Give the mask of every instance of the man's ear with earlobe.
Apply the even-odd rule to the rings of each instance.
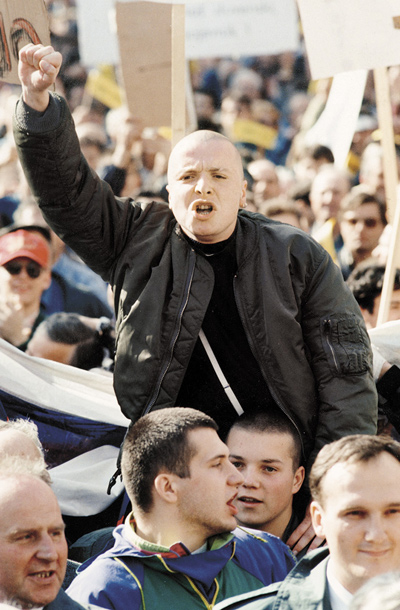
[[[296,471],[293,482],[293,488],[292,492],[293,494],[297,493],[300,489],[304,481],[305,475],[305,468],[301,465]]]
[[[177,491],[176,479],[176,475],[169,473],[160,473],[155,477],[154,483],[155,493],[164,501],[171,504],[176,503],[178,498]]]
[[[317,536],[323,539],[325,538],[324,527],[324,513],[323,509],[319,503],[313,500],[310,505],[310,513],[313,527],[315,532]]]

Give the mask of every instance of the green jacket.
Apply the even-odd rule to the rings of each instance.
[[[329,551],[325,546],[307,555],[296,565],[282,582],[273,584],[256,591],[234,597],[226,600],[216,605],[214,610],[322,610],[332,610],[330,602],[326,573]]]

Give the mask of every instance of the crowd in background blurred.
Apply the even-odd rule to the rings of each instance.
[[[304,44],[297,51],[271,56],[208,59],[189,62],[198,129],[218,130],[234,141],[242,156],[248,185],[247,200],[249,209],[276,220],[292,224],[312,234],[330,253],[347,279],[361,263],[385,265],[390,228],[387,224],[382,154],[376,111],[373,77],[369,74],[356,130],[345,168],[336,168],[332,150],[322,143],[307,144],[307,132],[316,122],[328,101],[331,79],[311,81]],[[103,319],[109,320],[112,330],[113,310],[112,295],[100,278],[91,272],[46,225],[34,202],[19,167],[11,131],[12,113],[20,88],[2,82],[0,88],[0,258],[3,236],[21,230],[35,233],[49,248],[48,267],[51,271],[51,284],[43,286],[35,307],[21,309],[22,289],[17,280],[35,283],[39,279],[30,277],[23,265],[17,274],[14,266],[0,277],[0,336],[25,350],[38,324],[50,315],[61,312],[71,315],[85,316],[92,328],[102,336],[106,327]],[[45,0],[51,28],[51,44],[63,54],[63,63],[57,85],[58,92],[66,98],[73,113],[82,150],[90,166],[110,184],[115,194],[145,200],[167,201],[166,170],[171,143],[156,129],[142,126],[140,118],[132,116],[126,107],[110,108],[91,96],[87,87],[88,69],[80,62],[76,0]],[[270,138],[265,147],[243,140],[236,129],[241,120],[249,120],[269,129]],[[400,69],[392,66],[389,70],[393,116],[396,138],[400,138]],[[67,325],[64,320],[63,331],[56,334],[62,345],[80,340],[62,335]],[[104,347],[109,369],[111,353],[108,329]],[[396,305],[389,318],[398,318]]]

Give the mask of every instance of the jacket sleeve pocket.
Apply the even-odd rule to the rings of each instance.
[[[359,324],[358,318],[353,315],[344,315],[337,314],[320,319],[320,330],[322,338],[322,342],[325,352],[332,374],[336,376],[362,374],[371,368],[372,360],[369,337],[365,328]]]

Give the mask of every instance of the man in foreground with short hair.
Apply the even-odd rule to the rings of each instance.
[[[298,433],[289,419],[278,413],[268,413],[259,412],[252,414],[245,414],[236,421],[230,430],[226,442],[229,450],[231,462],[243,476],[243,480],[234,503],[238,511],[236,518],[240,525],[265,531],[280,537],[285,543],[304,516],[304,505],[302,513],[299,506],[298,512],[293,509],[293,499],[300,489],[304,480],[305,470],[302,461],[301,443]]]
[[[117,318],[114,387],[123,413],[133,421],[151,411],[177,405],[205,411],[215,419],[224,434],[239,413],[248,411],[255,403],[264,411],[279,407],[295,424],[310,464],[322,445],[345,434],[376,432],[377,396],[371,373],[371,355],[369,341],[360,313],[338,270],[324,249],[302,231],[246,211],[246,182],[240,153],[230,140],[215,132],[203,130],[188,134],[172,150],[168,164],[168,186],[169,205],[116,198],[108,185],[96,177],[81,154],[66,100],[49,93],[60,69],[62,56],[51,47],[29,44],[20,50],[19,73],[23,94],[16,107],[14,133],[18,154],[35,198],[51,226],[80,257],[112,285]]]
[[[318,608],[322,610],[348,610],[353,596],[358,589],[373,576],[400,569],[400,444],[387,437],[353,435],[341,439],[323,447],[316,459],[310,473],[310,487],[313,500],[311,504],[312,524],[317,535],[326,538],[327,546],[304,557],[282,583],[268,587],[253,594],[244,595],[218,604],[216,610],[243,608],[247,610],[296,610],[300,608]]]
[[[23,610],[30,608],[42,608],[46,610],[83,610],[81,606],[69,598],[61,588],[66,569],[67,559],[67,544],[64,533],[64,524],[55,494],[43,479],[43,466],[39,460],[29,461],[23,458],[2,457],[0,461],[0,602],[10,603]]]
[[[146,608],[171,609],[211,608],[218,601],[240,592],[250,591],[284,578],[294,563],[294,559],[287,547],[278,539],[261,532],[257,534],[236,528],[236,509],[233,504],[243,477],[230,462],[227,446],[219,439],[215,422],[208,416],[196,410],[177,407],[155,411],[143,417],[130,427],[123,445],[122,460],[123,479],[133,508],[124,525],[117,527],[114,533],[115,543],[113,548],[86,562],[68,590],[71,597],[82,603],[94,603],[104,608],[137,610]]]

